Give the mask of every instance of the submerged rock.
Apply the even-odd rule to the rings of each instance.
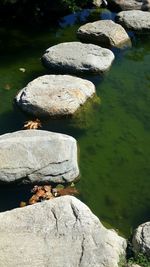
[[[133,10],[131,11],[123,11],[119,13],[118,13],[117,17],[117,21],[124,27],[130,30],[136,31],[141,33],[150,32],[150,13],[138,10]]]
[[[100,20],[92,23],[88,23],[80,27],[77,32],[77,36],[83,41],[93,42],[104,47],[118,47],[118,48],[123,46],[126,44],[130,44],[131,46],[131,42],[130,39],[128,35],[122,26],[116,23],[111,20]]]
[[[73,137],[62,134],[38,130],[23,130],[17,132],[5,134],[0,136],[0,183],[17,183],[15,182],[24,183],[39,183],[54,182],[59,183],[72,182],[79,175],[79,171],[77,161],[77,148],[76,141]]]
[[[121,10],[140,10],[142,5],[142,0],[108,0],[108,3],[109,5],[114,7],[115,8],[119,8]]]
[[[136,254],[141,253],[145,255],[149,258],[150,258],[150,222],[145,222],[147,223],[144,223],[139,226],[138,227],[135,231],[134,234],[132,242],[134,251]]]
[[[125,253],[126,243],[125,239],[121,237],[113,230],[108,230],[102,225],[97,217],[92,213],[88,207],[76,198],[69,196],[62,197],[40,203],[30,206],[2,213],[0,213],[0,251],[1,267],[11,267],[13,266],[18,267],[22,266],[35,267],[47,266],[58,267],[118,267],[120,257],[123,257]]]
[[[61,73],[89,73],[98,74],[106,72],[110,67],[114,59],[114,55],[110,50],[102,48],[96,45],[90,44],[86,44],[78,42],[68,42],[66,43],[61,43],[57,45],[53,46],[46,50],[46,53],[43,55],[42,60],[43,64],[48,68],[53,71],[57,71]]]
[[[46,75],[37,78],[31,82],[24,88],[20,91],[16,97],[16,101],[19,106],[25,111],[34,115],[38,117],[41,116],[63,116],[70,115],[74,114],[79,107],[84,104],[87,99],[91,97],[95,92],[95,87],[93,83],[87,80],[67,75]]]

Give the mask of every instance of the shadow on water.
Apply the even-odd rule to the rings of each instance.
[[[96,86],[97,96],[90,101],[77,112],[76,116],[71,118],[42,120],[42,129],[50,131],[60,132],[74,136],[78,141],[80,153],[80,163],[81,179],[77,186],[81,194],[80,199],[84,201],[100,219],[128,236],[133,228],[137,226],[138,224],[150,219],[149,207],[150,199],[149,190],[150,182],[149,178],[150,174],[150,149],[149,145],[150,139],[150,112],[149,108],[150,98],[150,76],[149,72],[150,66],[150,38],[147,36],[139,36],[133,35],[132,41],[133,45],[131,49],[115,50],[115,60],[109,72],[102,77],[98,76],[86,76],[82,77],[93,81]],[[25,121],[34,118],[24,113],[12,104],[14,98],[17,92],[33,79],[37,77],[49,73],[41,66],[40,59],[46,48],[57,43],[77,40],[76,31],[81,24],[85,22],[86,15],[83,20],[77,19],[74,25],[74,17],[66,18],[61,22],[61,27],[36,31],[29,30],[25,32],[18,29],[11,29],[6,33],[4,28],[0,39],[1,43],[0,62],[0,132],[1,134],[22,129]],[[8,188],[0,186],[0,211],[16,207],[20,201],[25,199],[29,194],[29,189],[20,187],[9,186]],[[107,18],[106,14],[113,17],[115,15],[103,9],[103,13],[91,13],[87,19],[92,21],[100,17]],[[19,70],[25,68],[25,73]],[[12,40],[11,44],[7,42]]]

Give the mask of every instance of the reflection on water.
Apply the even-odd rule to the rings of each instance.
[[[97,91],[97,101],[86,105],[73,119],[59,120],[47,120],[42,122],[44,130],[50,130],[69,134],[75,137],[78,141],[80,149],[80,161],[81,179],[77,186],[81,193],[80,197],[92,210],[101,220],[118,229],[124,234],[128,235],[132,229],[140,223],[150,219],[150,196],[149,192],[150,182],[150,166],[149,162],[150,156],[150,137],[149,133],[150,129],[150,111],[149,107],[150,99],[150,36],[145,37],[135,36],[133,40],[133,48],[120,51],[116,51],[116,59],[110,71],[103,77],[87,77],[95,83]],[[25,121],[31,117],[24,114],[15,107],[13,103],[13,99],[17,91],[34,78],[47,73],[40,63],[40,57],[47,47],[60,42],[71,41],[76,40],[76,30],[80,26],[79,21],[72,25],[75,21],[73,16],[73,21],[68,26],[68,18],[61,24],[62,28],[56,28],[39,31],[22,31],[18,29],[0,29],[1,34],[0,45],[1,50],[0,59],[0,134],[21,129]],[[1,210],[15,207],[20,200],[24,195],[24,191],[20,188],[15,191],[14,187],[4,188],[1,187],[0,191],[1,199]],[[100,14],[96,11],[96,19]],[[95,16],[90,14],[92,21]],[[24,68],[25,72],[20,71],[20,68]]]

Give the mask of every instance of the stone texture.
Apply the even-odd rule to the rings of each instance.
[[[123,11],[119,13],[118,13],[117,17],[117,21],[124,27],[130,30],[132,30],[141,33],[150,32],[150,13],[138,10],[134,10],[132,11]]]
[[[46,50],[46,53],[43,55],[42,60],[43,64],[52,71],[57,71],[61,73],[88,73],[99,74],[104,72],[108,70],[110,67],[114,59],[114,55],[110,50],[102,48],[96,45],[90,44],[85,44],[78,42],[69,42],[67,43],[61,43],[57,45],[53,46]]]
[[[147,223],[144,223],[139,226],[138,227],[135,231],[134,234],[132,242],[134,251],[136,252],[134,253],[139,253],[139,252],[144,254],[148,257],[150,258],[150,222],[145,222]]]
[[[19,106],[25,111],[34,115],[38,117],[43,116],[61,116],[72,115],[80,106],[84,104],[87,99],[91,97],[95,92],[95,87],[93,83],[87,80],[67,75],[46,75],[37,78],[31,82],[24,88],[20,91],[16,97],[16,101]]]
[[[68,196],[58,198],[43,202],[30,206],[13,210],[8,212],[0,213],[0,251],[1,267],[49,267],[47,266],[56,267],[118,267],[118,263],[121,256],[125,254],[126,243],[125,239],[119,237],[115,231],[104,228],[96,216],[92,214],[88,207],[74,197]]]
[[[108,4],[113,7],[115,8],[115,7],[120,9],[121,10],[140,10],[142,5],[142,0],[108,0]]]
[[[130,39],[128,35],[122,26],[116,23],[111,20],[100,20],[92,23],[88,23],[80,27],[77,32],[78,37],[83,41],[93,42],[98,44],[104,47],[118,47],[118,48],[130,43],[131,46],[131,42]]]
[[[93,2],[92,2],[94,6],[99,7],[102,5],[102,0],[93,0]]]
[[[142,9],[144,11],[150,11],[150,0],[143,0]]]
[[[70,182],[74,180],[79,174],[77,162],[77,149],[76,140],[72,137],[62,134],[50,132],[39,130],[23,130],[17,132],[5,134],[0,136],[0,183],[13,183],[17,182],[22,183],[41,183],[50,182],[63,183],[67,181]]]

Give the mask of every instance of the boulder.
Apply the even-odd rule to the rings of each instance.
[[[117,14],[117,20],[121,25],[129,30],[132,30],[141,33],[150,32],[150,13],[138,10],[134,10],[130,11],[123,11]]]
[[[43,55],[42,60],[43,64],[52,71],[56,71],[60,73],[75,73],[73,74],[80,73],[89,73],[98,74],[106,72],[110,67],[114,59],[114,55],[110,50],[102,48],[96,45],[90,44],[86,44],[78,42],[68,42],[66,43],[61,43],[57,45],[53,46],[46,50],[45,54]]]
[[[117,8],[120,10],[140,10],[142,5],[142,0],[108,0],[108,3],[110,7]]]
[[[150,11],[150,0],[143,0],[142,9],[144,11]]]
[[[0,213],[0,251],[1,267],[26,267],[24,266],[33,267],[49,266],[56,267],[118,267],[119,259],[125,255],[126,242],[125,239],[121,237],[113,230],[108,230],[101,224],[99,220],[90,210],[87,206],[77,199],[71,196],[65,196],[42,202],[34,205],[16,209],[8,212]]]
[[[79,174],[79,171],[77,161],[77,149],[76,140],[72,137],[62,134],[39,130],[23,130],[17,132],[5,134],[0,136],[0,183],[6,183],[4,184],[20,182],[21,183],[42,183],[53,182],[60,183],[71,182],[75,180]]]
[[[25,111],[34,115],[38,117],[43,116],[61,116],[72,115],[80,106],[84,104],[87,99],[91,97],[95,92],[95,87],[93,83],[87,80],[67,75],[46,75],[37,78],[31,82],[17,94],[16,99],[16,103]]]
[[[144,223],[139,226],[138,227],[135,231],[133,237],[132,242],[134,251],[136,254],[141,253],[145,255],[150,258],[150,222],[145,222],[147,223]]]
[[[107,47],[118,47],[118,48],[130,43],[131,44],[130,38],[122,26],[116,23],[111,20],[100,20],[92,23],[88,23],[80,27],[77,32],[77,36],[83,41],[93,42],[99,44],[100,46]]]

